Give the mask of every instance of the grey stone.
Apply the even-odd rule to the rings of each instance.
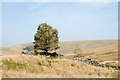
[[[74,58],[74,60],[77,60],[77,58]]]

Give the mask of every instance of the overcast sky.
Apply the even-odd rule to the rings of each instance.
[[[3,2],[2,5],[2,25],[3,27],[2,32],[3,32],[2,36],[3,42],[2,41],[3,46],[7,46],[25,43],[33,42],[34,40],[34,35],[37,29],[37,26],[41,23],[45,22],[50,25],[54,28],[58,29],[60,38],[60,42],[63,41],[68,41],[87,40],[94,40],[113,39],[117,39],[118,37],[118,3],[116,2]]]

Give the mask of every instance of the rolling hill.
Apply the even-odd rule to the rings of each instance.
[[[72,60],[62,59],[56,59],[46,60],[41,58],[41,56],[25,55],[21,55],[21,53],[23,50],[23,48],[30,46],[30,47],[34,45],[31,43],[27,43],[25,44],[16,45],[12,46],[2,47],[2,54],[3,60],[2,58],[3,66],[3,70],[2,77],[15,77],[20,78],[18,77],[35,78],[110,78],[117,77],[117,74],[110,71],[113,71],[113,69],[103,68],[93,66],[80,62]],[[116,67],[118,63],[118,41],[116,40],[88,40],[84,41],[79,41],[61,42],[59,44],[61,48],[56,52],[71,57],[76,57],[78,55],[77,54],[74,54],[76,49],[78,49],[82,50],[79,55],[81,55],[83,56],[79,58],[91,58],[91,59],[99,61],[101,63],[107,64],[108,66],[112,67]]]
[[[56,53],[60,53],[67,56],[73,56],[75,55],[74,52],[75,49],[81,49],[82,51],[82,53],[79,53],[85,57],[90,57],[94,59],[97,59],[101,61],[105,61],[108,60],[109,57],[109,60],[118,60],[118,40],[87,40],[85,41],[75,41],[65,42],[61,42],[59,43],[60,47],[60,49],[56,51],[58,52]],[[24,48],[28,46],[33,46],[33,44],[31,43],[25,43],[27,44],[23,44],[12,46],[3,47],[2,50],[3,55],[7,54],[8,55],[17,55],[21,54],[21,53],[23,49]],[[102,56],[102,60],[101,58]]]

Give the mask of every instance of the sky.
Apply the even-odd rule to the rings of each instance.
[[[2,45],[5,46],[9,46],[14,45],[27,43],[35,41],[34,40],[34,36],[36,32],[38,25],[44,22],[52,26],[52,27],[57,29],[59,33],[59,40],[60,42],[67,41],[89,40],[95,40],[114,39],[118,39],[118,3],[116,2],[2,2]]]

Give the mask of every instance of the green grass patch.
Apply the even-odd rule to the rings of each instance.
[[[49,68],[51,68],[51,65],[52,61],[48,60],[46,61],[50,64],[46,66]]]
[[[73,63],[70,65],[74,67],[77,65]]]
[[[104,55],[114,54],[112,53],[118,53],[116,52],[109,52],[105,53],[95,55],[97,56]]]
[[[47,61],[51,67],[51,62],[53,61],[48,60]]]
[[[100,75],[100,73],[96,73],[98,74],[99,77]]]
[[[92,73],[88,73],[88,75],[92,75]]]
[[[118,78],[120,78],[120,75],[118,73]]]
[[[2,66],[0,66],[0,70],[2,70]]]
[[[18,70],[22,69],[26,67],[26,66],[25,62],[24,64],[22,63],[18,63],[10,61],[4,60],[2,61],[3,65],[3,69],[6,68],[8,69],[6,70],[12,70],[10,69],[14,70]]]
[[[115,69],[119,69],[120,67],[120,65],[113,63],[115,64],[111,63],[106,63],[106,65],[105,63],[106,67],[110,67]]]
[[[119,75],[115,73],[112,73],[111,76],[113,78],[119,78]]]

